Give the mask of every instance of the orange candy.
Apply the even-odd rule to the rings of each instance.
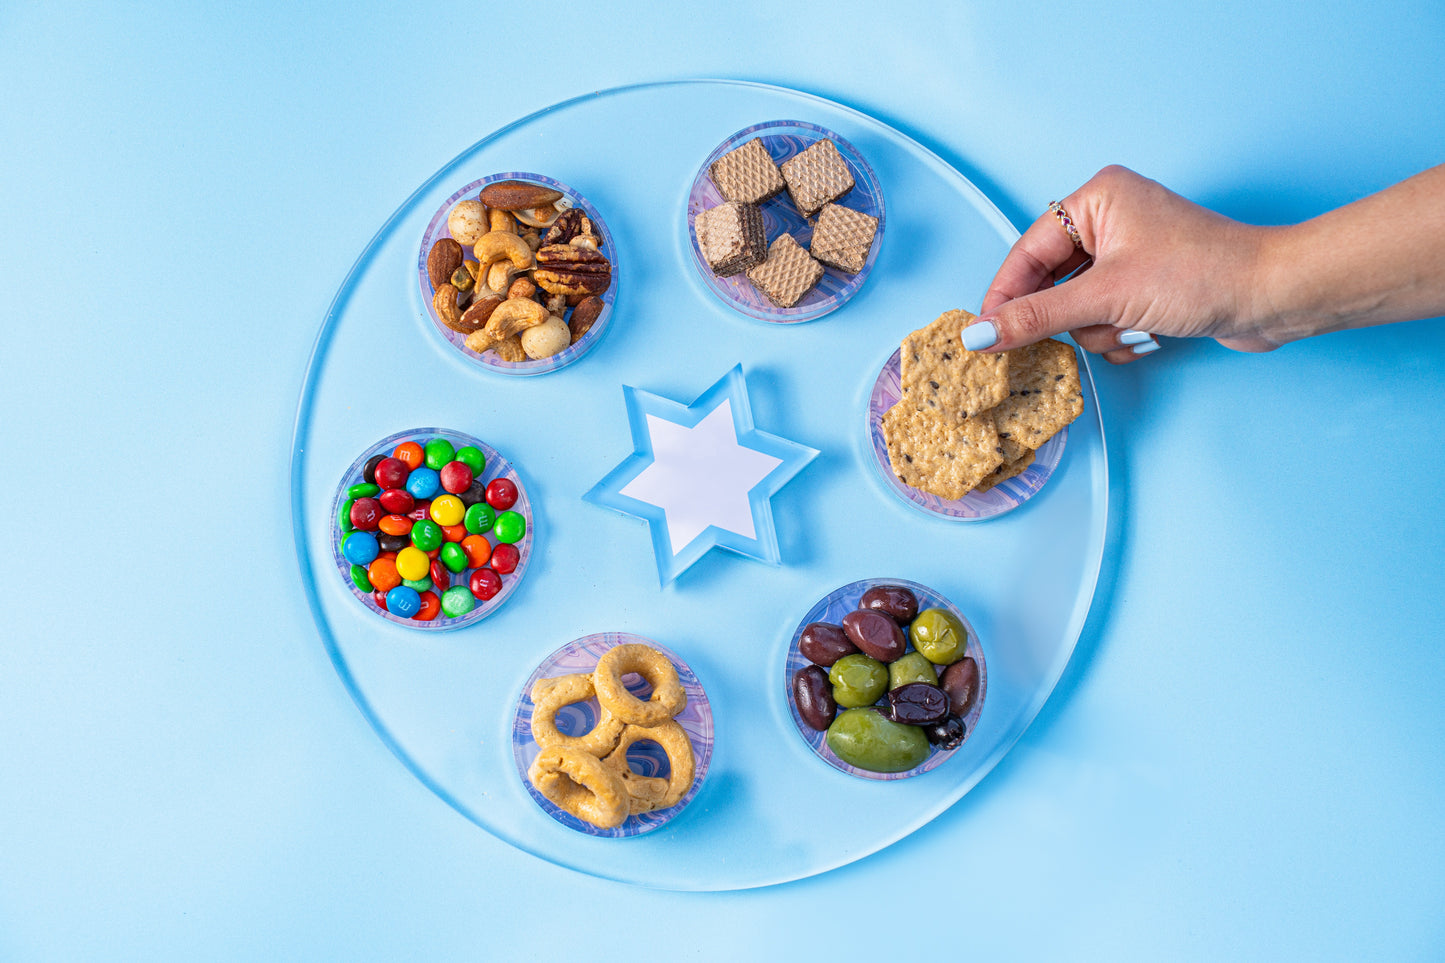
[[[440,610],[440,599],[432,590],[420,593],[421,605],[419,611],[411,617],[415,620],[428,621],[436,617]]]
[[[398,536],[408,534],[411,530],[413,523],[411,519],[403,515],[391,514],[382,518],[378,524],[378,528],[385,534]]]
[[[374,589],[382,592],[386,592],[400,585],[402,580],[397,570],[393,559],[379,556],[368,566],[368,577]]]
[[[462,539],[460,545],[467,556],[469,567],[474,568],[479,568],[485,565],[490,559],[492,552],[492,545],[484,535],[472,534]]]
[[[468,534],[465,525],[459,524],[450,526],[442,526],[445,541],[450,542],[462,542]]]
[[[422,465],[424,461],[424,453],[421,446],[413,442],[407,442],[397,446],[393,453],[394,457],[404,462],[410,469],[414,470]]]

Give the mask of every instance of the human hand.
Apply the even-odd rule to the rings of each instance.
[[[1078,345],[1114,363],[1131,362],[1159,348],[1154,335],[1216,338],[1223,346],[1244,351],[1266,351],[1310,332],[1285,331],[1270,323],[1267,301],[1260,293],[1261,251],[1272,229],[1245,225],[1205,209],[1124,167],[1106,167],[1061,203],[1079,234],[1082,247],[1078,249],[1055,214],[1049,211],[1035,221],[1012,247],[985,295],[980,320],[963,331],[963,346],[974,350],[1007,351],[1069,330]],[[1056,286],[1055,282],[1077,271],[1078,275]]]

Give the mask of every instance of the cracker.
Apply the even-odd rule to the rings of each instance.
[[[895,474],[906,484],[949,500],[961,499],[1003,462],[993,421],[987,417],[960,419],[936,411],[920,410],[900,401],[883,415],[881,422],[890,462]]]
[[[1022,455],[1016,459],[1007,460],[992,472],[981,482],[977,485],[974,491],[980,494],[986,492],[1001,482],[1018,475],[1028,468],[1033,462],[1035,458],[1034,451],[1025,449]]]
[[[1083,412],[1083,401],[1076,356],[1073,347],[1057,340],[1047,339],[1038,343],[1008,352],[1008,396],[991,412],[1007,461],[1017,460],[1025,450],[1036,450]]]
[[[967,419],[998,404],[1008,396],[1008,353],[985,354],[964,349],[959,339],[960,330],[976,317],[967,311],[952,310],[946,312],[927,326],[911,333],[903,340],[900,357],[902,400],[915,408],[940,411],[960,419]]]

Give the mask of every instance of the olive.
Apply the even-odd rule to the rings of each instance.
[[[939,683],[949,697],[952,713],[961,717],[967,716],[977,699],[980,681],[978,663],[970,657],[950,665],[942,672]]]
[[[919,726],[937,723],[949,714],[949,698],[943,690],[935,685],[924,682],[912,682],[891,690],[888,695],[890,717],[894,722]]]
[[[938,665],[949,665],[964,657],[967,644],[967,633],[959,619],[945,609],[932,608],[920,612],[910,626],[910,636],[913,646],[932,662]]]
[[[816,731],[825,731],[833,720],[837,708],[827,674],[822,668],[816,665],[809,665],[800,669],[793,677],[792,687],[795,704],[804,722]]]
[[[850,708],[840,713],[827,730],[826,740],[829,747],[843,762],[861,769],[877,772],[902,772],[916,767],[928,757],[930,749],[928,739],[921,728],[894,723],[880,713],[868,708]]]
[[[909,652],[889,664],[889,686],[891,690],[908,683],[920,682],[938,684],[938,674],[933,664],[919,652]]]
[[[905,625],[913,620],[918,610],[918,602],[914,593],[906,587],[893,585],[880,585],[869,589],[862,596],[858,605],[859,609],[879,612],[891,618],[901,625]]]
[[[899,625],[887,616],[874,611],[856,610],[846,614],[842,620],[842,627],[848,638],[864,653],[882,662],[892,662],[904,654],[907,642]]]
[[[826,668],[831,666],[840,658],[858,651],[857,647],[849,640],[841,627],[830,623],[816,622],[805,626],[799,639],[799,648],[804,657],[815,664]]]
[[[923,730],[928,742],[945,750],[951,750],[962,744],[966,737],[965,725],[960,717],[950,714],[940,721],[929,726],[925,726]]]
[[[887,689],[888,671],[882,663],[862,653],[856,653],[840,658],[829,670],[828,677],[833,687],[833,696],[838,705],[847,708],[853,708],[871,705],[879,699]]]

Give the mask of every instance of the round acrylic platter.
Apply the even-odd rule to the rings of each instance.
[[[366,721],[412,775],[478,827],[536,857],[595,876],[676,890],[733,890],[803,878],[864,858],[937,818],[972,818],[966,794],[1017,741],[1053,690],[1084,625],[1102,558],[1107,502],[1107,464],[1097,403],[1085,367],[1086,412],[1071,426],[1068,449],[1048,485],[1026,504],[986,525],[945,525],[889,496],[873,479],[858,425],[882,359],[909,333],[951,307],[975,308],[1018,233],[979,190],[938,156],[881,122],[820,98],[763,85],[711,81],[643,85],[591,93],[519,120],[470,147],[404,200],[358,258],[321,326],[300,398],[292,461],[292,506],[301,583],[326,650]],[[329,511],[339,475],[375,438],[374,425],[435,425],[440,413],[523,464],[536,525],[547,541],[506,607],[464,632],[416,633],[366,612],[329,565]],[[457,185],[507,170],[548,171],[577,185],[606,215],[622,261],[645,277],[646,297],[627,297],[605,339],[561,377],[477,379],[475,365],[440,347],[418,302],[417,239]],[[697,167],[720,136],[770,117],[806,117],[856,144],[886,187],[893,224],[948,225],[948,245],[931,230],[890,233],[865,287],[831,323],[789,327],[720,323],[737,315],[702,286],[692,267],[684,210]],[[584,637],[601,625],[667,642],[705,680],[718,734],[707,779],[682,815],[655,831],[622,842],[565,830],[536,804],[517,775],[510,732],[518,693],[538,664],[563,640]],[[823,765],[796,732],[778,674],[800,614],[827,590],[882,571],[926,584],[958,605],[988,644],[988,710],[947,764],[920,778],[884,782],[847,777]],[[646,523],[584,502],[581,496],[634,451],[622,386],[631,385],[686,403],[741,363],[757,427],[822,451],[821,455],[771,498],[781,559],[778,567],[714,550],[662,588]],[[408,390],[379,390],[378,344],[386,345],[385,370],[406,372]]]
[[[832,130],[801,121],[771,121],[746,127],[712,149],[695,176],[687,202],[687,223],[693,262],[707,287],[725,303],[753,319],[775,323],[796,323],[816,319],[837,310],[859,291],[873,268],[883,239],[885,220],[883,191],[873,169],[854,145]],[[775,163],[779,165],[821,139],[832,139],[854,176],[855,186],[835,203],[878,218],[877,229],[864,266],[855,276],[825,264],[822,279],[792,307],[782,308],[770,300],[749,281],[745,271],[725,278],[714,274],[700,250],[694,223],[698,214],[725,201],[708,174],[712,165],[721,156],[759,137]],[[760,205],[768,244],[788,232],[807,250],[812,237],[813,223],[800,214],[786,190]]]
[[[512,465],[491,446],[464,433],[440,428],[418,428],[393,434],[367,449],[346,470],[333,500],[330,529],[332,558],[340,579],[354,597],[372,612],[393,623],[417,630],[431,631],[455,629],[474,624],[494,613],[512,596],[528,569],[534,540],[532,511],[525,487]],[[381,607],[372,596],[356,587],[350,576],[351,565],[342,554],[344,535],[338,524],[339,513],[349,487],[364,481],[363,470],[367,461],[376,454],[390,454],[400,444],[411,440],[421,445],[434,438],[446,439],[458,449],[471,445],[482,452],[485,462],[482,473],[475,478],[485,484],[497,478],[505,478],[517,485],[518,497],[511,510],[518,512],[526,520],[527,528],[523,538],[516,543],[520,558],[513,572],[502,576],[502,587],[498,594],[485,601],[479,601],[473,610],[460,617],[449,618],[440,613],[433,619],[424,621],[413,618],[402,618]],[[452,585],[466,585],[473,569],[469,568],[450,576]],[[496,547],[495,535],[488,535],[489,541]]]
[[[892,470],[882,429],[882,416],[897,403],[902,393],[900,378],[900,348],[895,350],[879,372],[868,400],[865,429],[870,460],[877,477],[888,490],[909,505],[934,517],[957,521],[979,521],[995,517],[1016,508],[1038,493],[1053,474],[1062,459],[1068,435],[1068,426],[1064,427],[1036,451],[1034,461],[1022,472],[997,484],[986,492],[970,492],[960,499],[951,500],[905,484]]]
[[[567,185],[547,176],[528,172],[513,171],[486,176],[474,181],[450,195],[438,208],[426,227],[418,254],[417,273],[421,299],[435,332],[461,356],[482,368],[513,376],[524,376],[542,374],[560,369],[578,360],[598,343],[610,323],[617,292],[619,267],[615,244],[606,224],[587,200]],[[432,303],[433,293],[427,267],[428,254],[438,239],[451,236],[447,223],[448,214],[458,201],[476,198],[485,185],[501,180],[517,180],[540,184],[561,192],[570,204],[585,211],[602,240],[602,252],[612,261],[612,282],[601,297],[605,307],[587,333],[575,343],[553,356],[517,362],[503,361],[494,351],[475,352],[465,346],[466,335],[448,328],[437,316]],[[464,252],[471,259],[471,251]]]
[[[796,730],[817,756],[838,771],[866,779],[888,781],[910,778],[935,770],[960,751],[974,732],[980,718],[987,693],[987,669],[978,634],[964,614],[947,599],[928,587],[903,579],[866,579],[844,585],[820,599],[799,622],[792,638],[784,664],[783,687]],[[876,772],[855,767],[838,758],[827,745],[826,732],[813,729],[802,720],[793,695],[792,680],[797,671],[812,663],[800,652],[799,645],[804,628],[815,621],[840,625],[844,616],[856,609],[863,594],[871,588],[883,585],[903,586],[911,590],[917,599],[919,612],[932,608],[943,608],[957,617],[967,631],[968,638],[965,656],[973,658],[979,666],[979,694],[965,719],[965,742],[951,751],[933,747],[927,759],[915,768],[900,772]]]
[[[714,738],[712,710],[702,685],[687,664],[674,653],[648,639],[625,633],[608,632],[590,635],[571,642],[545,659],[524,683],[516,707],[512,729],[513,754],[519,779],[538,806],[564,827],[593,836],[620,838],[639,836],[657,829],[677,817],[697,794],[705,778],[712,755]],[[632,815],[620,827],[605,829],[581,819],[557,806],[531,785],[527,772],[540,750],[531,734],[531,719],[535,707],[529,695],[536,680],[577,673],[591,673],[604,653],[622,644],[644,644],[660,651],[676,668],[687,699],[686,707],[673,718],[688,736],[694,750],[695,772],[692,787],[679,803],[666,809]],[[567,736],[583,735],[595,726],[600,710],[596,697],[559,709],[555,720],[558,731]],[[629,766],[638,776],[666,776],[670,770],[667,755],[656,742],[638,741],[627,752]],[[623,681],[630,693],[646,701],[653,688],[637,674],[624,675]]]

